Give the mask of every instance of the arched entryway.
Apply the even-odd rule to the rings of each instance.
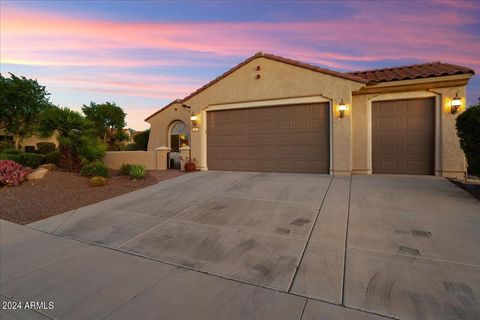
[[[184,147],[189,145],[189,129],[183,121],[177,120],[172,123],[169,130],[169,146],[171,149],[168,156],[168,168],[173,169],[180,169],[181,164],[180,163],[180,148]]]

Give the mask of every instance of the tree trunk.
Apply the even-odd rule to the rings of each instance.
[[[106,143],[107,133],[106,131],[104,132],[103,143],[107,144]]]
[[[17,150],[21,149],[18,147],[20,147],[20,143],[19,145],[20,139],[20,134],[17,132],[15,135],[15,149]]]
[[[59,166],[62,168],[67,169],[73,172],[79,172],[81,168],[81,162],[78,156],[73,153],[70,147],[61,145],[59,147],[60,157]]]

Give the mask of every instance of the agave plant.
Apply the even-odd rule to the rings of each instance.
[[[130,165],[130,176],[134,178],[135,179],[143,179],[146,173],[145,171],[145,167],[143,165],[137,164],[133,164],[135,165]]]

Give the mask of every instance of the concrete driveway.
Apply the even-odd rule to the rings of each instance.
[[[109,315],[113,319],[148,318],[148,308],[158,308],[159,299],[169,304],[171,299],[189,299],[182,305],[169,309],[171,319],[188,319],[188,309],[210,303],[208,314],[196,314],[196,318],[217,319],[216,314],[228,315],[228,318],[271,319],[380,319],[377,315],[402,319],[480,319],[480,203],[445,179],[427,176],[397,176],[397,175],[343,176],[313,175],[313,174],[279,174],[279,173],[196,172],[87,207],[31,224],[29,227],[51,234],[40,234],[60,241],[79,262],[96,268],[110,268],[107,260],[103,266],[99,254],[84,242],[95,244],[94,249],[107,251],[109,255],[119,255],[113,261],[138,259],[144,262],[127,264],[115,279],[125,284],[133,282],[145,291],[107,312],[103,310],[89,317],[100,318]],[[1,270],[9,270],[6,278],[4,271],[0,280],[0,291],[6,298],[28,298],[28,287],[36,284],[29,275],[16,275],[15,259]],[[16,246],[35,246],[35,244],[9,239],[12,252]],[[149,278],[149,264],[161,265]],[[130,269],[142,273],[139,282]],[[41,297],[42,283],[35,285]],[[82,253],[89,260],[80,262]],[[124,279],[119,276],[125,273],[129,275]],[[244,292],[239,299],[237,290]]]

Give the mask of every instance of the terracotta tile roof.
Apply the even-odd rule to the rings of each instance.
[[[452,75],[463,74],[474,74],[473,70],[468,68],[438,61],[427,63],[378,69],[350,72],[348,74],[363,78],[369,82],[367,83],[375,83],[391,81],[404,80],[423,78]]]

